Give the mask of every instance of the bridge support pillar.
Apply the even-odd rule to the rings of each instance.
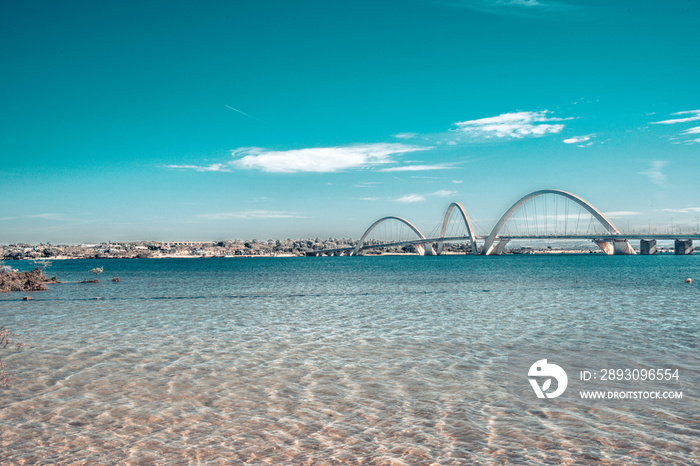
[[[630,244],[628,240],[613,240],[614,250],[614,255],[635,255],[636,253]]]
[[[509,243],[510,239],[501,239],[495,248],[491,250],[491,252],[486,254],[493,255],[501,255],[505,249],[506,245]]]
[[[422,244],[415,244],[413,245],[417,252],[419,256],[430,256],[435,255],[432,245],[429,243],[424,243]]]
[[[640,242],[640,253],[643,255],[653,255],[657,254],[657,241],[653,239],[647,240],[642,239]]]
[[[693,253],[693,241],[689,239],[675,239],[675,255],[687,255]]]
[[[632,255],[636,254],[636,253],[627,240],[619,239],[621,240],[614,239],[610,240],[593,240],[603,251],[607,255]]]
[[[601,249],[606,255],[610,255],[614,254],[614,248],[611,242],[599,240],[593,240]]]

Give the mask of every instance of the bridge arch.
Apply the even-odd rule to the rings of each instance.
[[[383,222],[391,220],[395,220],[405,224],[419,237],[419,239],[425,240],[426,238],[412,223],[400,217],[394,216],[388,216],[380,219],[374,222],[364,233],[361,238],[358,242],[353,251],[352,255],[357,255],[361,249],[367,236],[370,234],[373,229]]]
[[[470,220],[463,206],[459,202],[454,202],[449,205],[446,211],[442,224],[440,232],[440,238],[444,238],[448,222],[453,209],[457,208],[461,215],[465,223],[470,241],[473,254],[477,254],[478,252],[476,240]],[[441,254],[444,246],[444,241],[439,241],[437,244],[437,254]]]
[[[619,230],[599,211],[589,203],[574,194],[559,190],[546,189],[532,192],[524,196],[513,204],[503,215],[491,232],[485,241],[481,254],[486,256],[494,252],[494,243],[501,229],[512,214],[520,208],[527,201],[535,197],[547,194],[555,194],[569,199],[575,202],[589,212],[606,229],[613,235],[620,234]]]

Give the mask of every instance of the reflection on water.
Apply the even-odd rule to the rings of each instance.
[[[550,348],[648,353],[665,350],[679,358],[698,352],[698,286],[682,283],[686,277],[700,277],[700,260],[696,257],[605,257],[587,256],[316,258],[281,259],[56,261],[50,270],[63,280],[78,280],[95,265],[122,279],[120,283],[54,285],[25,303],[18,294],[0,295],[1,323],[22,335],[26,350],[3,358],[15,376],[14,389],[1,391],[0,444],[4,462],[135,464],[162,463],[367,463],[374,464],[633,463],[688,464],[700,457],[700,412],[696,398],[673,404],[600,403],[581,406],[562,404],[543,405],[513,398],[507,391],[507,353],[532,345]]]

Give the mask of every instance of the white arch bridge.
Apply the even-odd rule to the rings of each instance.
[[[636,254],[629,240],[639,240],[641,254],[656,254],[656,240],[675,240],[675,254],[690,254],[693,250],[693,239],[700,239],[700,234],[623,234],[596,208],[578,196],[561,190],[546,189],[532,192],[519,199],[504,213],[488,234],[479,234],[463,206],[455,201],[449,205],[442,220],[428,235],[424,235],[414,224],[404,218],[393,216],[383,217],[372,223],[354,245],[306,252],[310,256],[331,255],[361,255],[366,251],[379,248],[400,247],[410,247],[420,255],[439,255],[443,253],[445,243],[465,243],[472,255],[501,255],[512,240],[591,240],[600,247],[605,254]]]

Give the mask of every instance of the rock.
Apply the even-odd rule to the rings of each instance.
[[[0,271],[0,292],[19,291],[38,291],[47,289],[45,283],[50,280],[44,275],[39,267],[31,271],[24,272],[20,272],[13,270],[4,270]]]

